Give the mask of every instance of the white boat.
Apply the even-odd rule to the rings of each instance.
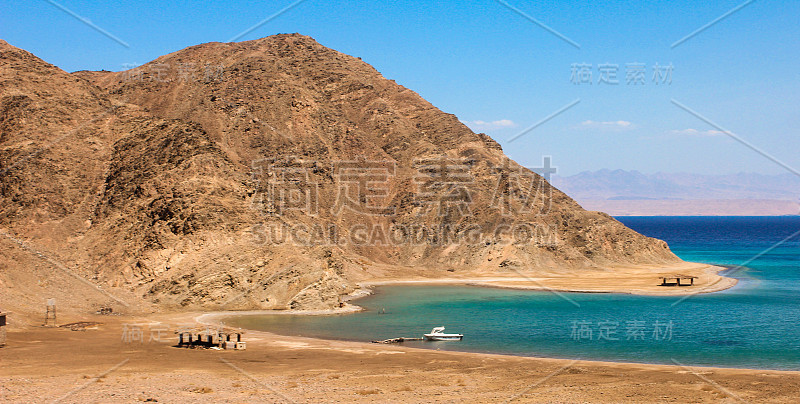
[[[434,327],[430,333],[424,335],[425,339],[431,341],[455,341],[464,339],[462,334],[450,334],[444,333],[445,327]]]

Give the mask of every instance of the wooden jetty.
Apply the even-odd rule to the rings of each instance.
[[[409,337],[397,337],[399,338],[394,338],[383,340],[374,340],[370,342],[374,343],[389,344],[406,342],[407,341],[421,341],[422,339],[423,338]]]

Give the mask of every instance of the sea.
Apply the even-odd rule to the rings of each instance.
[[[466,286],[436,286],[402,285],[377,287],[374,294],[355,302],[367,310],[352,314],[313,316],[283,315],[256,315],[233,317],[224,320],[229,325],[289,335],[360,341],[378,340],[399,337],[419,337],[436,326],[446,326],[446,331],[464,334],[464,340],[439,342],[409,341],[403,345],[420,348],[587,360],[763,369],[800,370],[800,216],[779,217],[617,217],[620,222],[645,235],[665,240],[676,255],[685,260],[728,267],[724,274],[739,279],[738,285],[725,291],[681,297],[663,297],[600,293],[560,293]]]

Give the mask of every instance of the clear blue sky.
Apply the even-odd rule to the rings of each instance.
[[[495,1],[386,2],[306,0],[238,40],[248,40],[280,33],[297,32],[311,36],[324,45],[361,58],[376,67],[385,76],[416,91],[436,106],[497,139],[511,157],[523,164],[534,167],[550,154],[561,175],[605,168],[655,172],[730,173],[741,172],[782,173],[786,170],[672,103],[672,98],[795,169],[800,170],[800,1],[753,1],[674,48],[670,45],[746,2],[742,0],[694,1],[578,1],[572,2],[507,0],[509,4],[557,32],[562,38]],[[293,2],[289,1],[234,1],[210,5],[186,1],[55,1],[128,45],[123,46],[50,2],[38,0],[4,0],[0,5],[0,37],[68,71],[87,69],[121,70],[125,64],[142,64],[164,54],[203,42],[229,40]],[[572,64],[590,64],[593,85],[572,83]],[[645,64],[645,84],[631,85],[625,82],[630,63]],[[654,65],[673,66],[671,85],[653,83]],[[601,64],[617,65],[618,84],[599,83]],[[510,143],[510,138],[576,100],[580,102]]]

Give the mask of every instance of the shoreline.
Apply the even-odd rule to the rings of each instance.
[[[98,326],[77,332],[62,328],[34,328],[9,332],[9,345],[0,349],[3,360],[0,375],[3,398],[10,402],[42,402],[54,399],[69,402],[354,402],[506,402],[519,399],[524,402],[694,402],[713,403],[732,398],[741,401],[795,403],[799,395],[800,371],[692,366],[581,360],[428,349],[373,343],[286,336],[260,331],[246,332],[247,349],[240,351],[178,348],[174,346],[176,336],[154,341],[133,342],[120,340],[127,323],[146,319],[121,317],[111,318],[97,315],[91,319],[103,322]],[[186,312],[147,316],[152,325],[187,322],[208,313]]]
[[[370,291],[373,286],[410,285],[457,285],[566,293],[607,293],[652,296],[681,296],[719,292],[736,286],[740,280],[720,274],[733,268],[725,266],[688,262],[655,269],[631,266],[607,268],[611,273],[598,271],[581,273],[571,276],[545,274],[528,276],[518,272],[516,276],[441,277],[437,278],[401,278],[358,282],[359,288],[352,295],[362,290]],[[642,284],[643,279],[648,282],[662,274],[667,274],[682,270],[689,275],[697,275],[700,279],[696,285],[687,287],[663,286],[656,284]],[[598,280],[619,279],[627,280],[626,275],[639,283],[631,285],[604,287],[605,286],[588,285]],[[578,286],[581,280],[588,280],[584,285]],[[362,296],[347,298],[354,301]]]
[[[723,287],[701,289],[699,292],[667,295],[610,291],[558,290],[544,288],[516,287],[512,285],[497,285],[492,282],[515,280],[528,283],[531,278],[507,278],[501,277],[461,279],[425,279],[372,281],[358,283],[359,288],[349,294],[341,300],[346,304],[341,308],[310,310],[258,310],[236,311],[220,311],[197,313],[193,320],[196,324],[243,329],[248,332],[267,336],[313,340],[319,343],[334,342],[380,345],[358,340],[288,335],[266,331],[225,325],[224,320],[232,317],[258,315],[283,315],[316,316],[356,314],[366,309],[350,302],[373,295],[377,286],[428,285],[443,285],[481,287],[504,289],[557,292],[562,293],[592,293],[623,294],[649,296],[685,296],[718,292],[730,289],[738,284],[738,279],[719,275],[719,273],[730,270],[735,267],[702,264],[726,282],[721,282]],[[539,359],[569,362],[576,361],[606,365],[633,365],[675,367],[681,366],[662,363],[593,360],[589,359],[576,359],[500,353],[453,350],[448,352],[459,354],[488,355],[498,355],[506,357]],[[800,370],[790,370],[763,368],[746,368],[715,366],[692,365],[693,368],[716,370],[768,371],[781,372],[795,372],[800,374]],[[424,351],[432,350],[427,348],[409,347],[401,345],[390,345],[399,348]]]
[[[799,397],[800,371],[787,370],[588,360],[467,351],[446,351],[401,345],[286,335],[249,329],[245,331],[246,351],[177,348],[173,331],[185,324],[214,324],[232,316],[247,314],[298,314],[313,315],[350,314],[363,309],[350,303],[345,308],[332,310],[276,311],[168,312],[111,316],[64,313],[61,322],[92,321],[97,325],[76,332],[68,328],[32,327],[9,330],[7,347],[0,348],[4,366],[0,367],[0,385],[5,398],[12,402],[41,402],[43,397],[60,397],[70,402],[129,402],[144,401],[177,402],[217,401],[224,402],[364,402],[495,402],[517,400],[528,402],[715,402],[733,398],[741,401],[795,403]],[[144,327],[144,341],[125,341],[133,323]],[[160,326],[169,330],[160,340],[148,341],[148,334]],[[351,293],[353,301],[368,294],[363,287]]]
[[[417,351],[422,353],[434,351],[438,353],[449,353],[455,355],[497,356],[507,358],[554,361],[566,363],[575,361],[588,364],[603,365],[621,365],[673,368],[682,368],[682,365],[661,363],[581,359],[499,353],[495,352],[488,352],[453,350],[441,350],[406,346],[402,344],[378,344],[370,342],[347,339],[328,338],[280,334],[268,331],[258,330],[228,326],[223,323],[213,321],[214,315],[207,319],[200,319],[209,314],[218,315],[221,320],[227,312],[203,313],[194,318],[199,324],[232,328],[237,328],[260,337],[294,339],[300,341],[320,344],[331,343],[339,343],[352,344],[356,346],[368,345],[380,349],[381,347]],[[751,368],[699,365],[684,365],[683,366],[710,371],[714,370],[718,371],[725,370],[760,372],[774,372],[794,374],[800,375],[800,369],[795,370],[791,369]],[[261,311],[256,311],[245,315],[258,315]]]
[[[520,277],[495,277],[451,278],[429,278],[380,280],[359,282],[357,289],[341,298],[345,306],[341,308],[307,310],[299,309],[224,311],[213,311],[204,313],[201,317],[206,315],[210,316],[257,315],[263,314],[274,315],[306,315],[311,316],[349,314],[355,313],[365,310],[352,302],[375,294],[375,287],[384,286],[425,285],[440,285],[463,286],[548,292],[587,294],[616,294],[650,296],[687,296],[720,292],[733,288],[739,284],[739,280],[719,274],[736,267],[695,263],[687,263],[694,264],[709,274],[720,278],[713,283],[699,289],[685,289],[669,286],[661,293],[650,293],[646,291],[617,290],[613,289],[593,290],[570,288],[552,288],[545,285],[514,285],[501,282],[539,283],[542,278]],[[564,280],[572,277],[563,277]]]

